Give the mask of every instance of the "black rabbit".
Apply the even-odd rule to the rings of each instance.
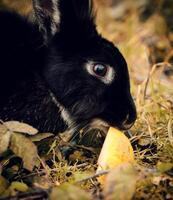
[[[74,132],[86,126],[95,128],[99,128],[113,126],[123,129],[127,129],[132,126],[136,118],[136,109],[130,93],[130,87],[128,71],[126,62],[124,58],[117,48],[110,42],[105,39],[97,32],[95,22],[91,1],[87,0],[33,0],[34,14],[34,20],[31,22],[13,12],[0,11],[0,117],[3,121],[12,120],[22,121],[32,125],[41,131],[58,133],[67,130]]]

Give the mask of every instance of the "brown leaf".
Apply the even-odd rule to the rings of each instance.
[[[38,142],[47,138],[54,136],[54,134],[52,133],[41,133],[37,134],[31,137],[31,140],[34,142]]]
[[[150,144],[151,144],[151,139],[149,138],[143,138],[139,139],[138,143],[140,146],[144,146],[144,147]]]
[[[39,176],[34,176],[34,180],[33,185],[38,188],[46,190],[51,188],[52,186],[52,181],[50,177],[48,176],[43,176],[37,175]]]
[[[4,125],[7,126],[8,129],[14,132],[23,133],[25,133],[29,135],[36,135],[38,132],[38,130],[29,125],[25,123],[23,123],[16,121],[7,121],[9,122],[5,122]]]
[[[76,150],[73,154],[70,154],[69,159],[71,161],[76,161],[74,162],[79,161],[83,162],[84,161],[85,163],[86,159],[86,157],[82,154],[84,154],[83,151]]]
[[[8,148],[10,142],[11,134],[13,134],[9,131],[8,130],[3,124],[0,124],[0,154],[6,151]]]
[[[58,187],[53,188],[53,189],[50,196],[50,200],[60,199],[61,200],[90,200],[92,199],[90,195],[88,193],[81,189],[75,186],[68,184],[64,184]]]
[[[173,163],[166,162],[168,163],[164,162],[166,163],[160,162],[158,162],[156,166],[158,171],[162,173],[164,173],[172,169],[173,167]]]
[[[14,133],[11,138],[11,140],[10,149],[18,156],[22,158],[24,167],[25,168],[31,171],[32,171],[37,159],[37,148],[33,142],[30,139],[19,133]]]
[[[16,190],[22,192],[27,192],[28,188],[28,187],[25,183],[19,182],[15,181],[17,182],[12,182],[10,186],[11,191],[12,190]]]
[[[107,176],[105,186],[104,188],[105,200],[131,200],[135,192],[137,179],[137,172],[132,164],[127,163],[119,166],[112,170]]]
[[[0,176],[0,196],[8,187],[8,182],[4,177]]]

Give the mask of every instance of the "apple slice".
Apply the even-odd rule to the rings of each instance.
[[[98,173],[101,171],[105,170],[112,169],[121,164],[131,162],[131,163],[134,162],[134,153],[133,149],[129,140],[124,134],[124,133],[112,127],[110,127],[103,145],[98,161],[98,168],[96,173]],[[106,176],[102,176],[98,178],[98,181],[102,184],[104,183],[105,177]]]

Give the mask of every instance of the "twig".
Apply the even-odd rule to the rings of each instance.
[[[87,163],[84,163],[76,165],[72,166],[69,166],[69,169],[73,169],[72,170],[76,168],[78,169],[87,167],[89,164]]]
[[[96,174],[83,179],[79,181],[76,182],[79,183],[80,183],[88,181],[96,178],[100,176],[108,174],[111,170],[105,170],[101,171],[97,173]],[[147,173],[155,173],[158,171],[155,169],[151,169],[143,168],[143,171],[145,171]],[[140,169],[142,169],[142,168],[137,165],[136,164],[136,168],[139,170]]]
[[[49,191],[47,190],[38,190],[36,191],[31,192],[19,193],[18,195],[9,197],[0,197],[0,200],[47,200],[49,195]]]
[[[105,170],[100,172],[99,172],[96,174],[83,179],[77,182],[78,183],[80,183],[88,181],[96,178],[100,176],[108,174],[110,171],[111,170]]]
[[[44,162],[38,155],[37,157],[38,159],[42,165],[45,171],[45,175],[48,177],[49,176],[48,167]]]
[[[145,81],[144,95],[144,98],[143,96],[145,102],[148,87],[150,80],[151,77],[155,71],[157,67],[164,65],[166,63],[162,62],[164,63],[158,63],[154,65],[153,66],[149,72],[146,80]]]

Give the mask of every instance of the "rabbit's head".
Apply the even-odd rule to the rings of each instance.
[[[88,124],[95,126],[98,121],[100,126],[109,126],[109,125],[123,129],[127,129],[131,127],[136,119],[136,111],[134,103],[130,93],[130,87],[128,70],[126,62],[119,50],[110,42],[102,37],[96,30],[92,8],[92,2],[88,0],[35,0],[34,3],[36,19],[44,36],[48,52],[47,62],[42,73],[52,92],[54,100],[60,108],[62,117],[71,128],[84,126]]]

